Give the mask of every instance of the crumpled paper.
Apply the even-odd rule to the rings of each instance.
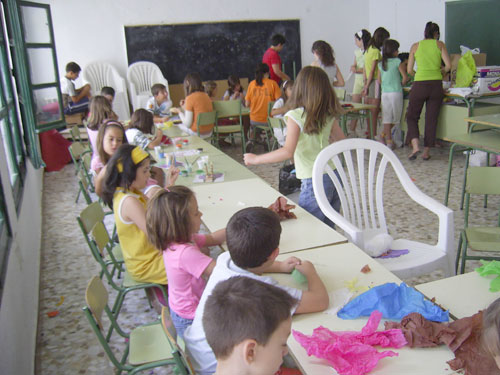
[[[380,359],[387,357],[398,356],[398,353],[391,351],[384,351],[380,352],[372,346],[378,345],[385,348],[391,347],[398,348],[405,346],[407,342],[401,330],[399,329],[392,329],[376,332],[382,316],[380,312],[374,311],[371,315],[367,323],[360,332],[351,331],[349,332],[334,332],[322,326],[316,328],[311,336],[305,335],[297,331],[293,331],[294,338],[306,349],[308,356],[313,355],[319,358],[327,360],[340,375],[363,375],[373,370]]]
[[[273,204],[268,207],[268,208],[279,215],[280,221],[283,221],[289,219],[297,219],[296,215],[293,213],[289,211],[297,206],[288,204],[287,199],[283,197],[280,197],[276,199],[276,200]]]
[[[445,322],[449,321],[449,311],[443,311],[440,307],[425,299],[421,293],[413,288],[409,287],[404,283],[398,285],[394,283],[386,283],[372,288],[352,300],[338,312],[338,316],[343,319],[354,319],[363,316],[369,316],[373,311],[377,310],[381,312],[385,319],[401,320],[405,316],[413,312],[420,312],[426,319],[434,321]]]
[[[482,266],[475,269],[475,271],[479,273],[479,275],[484,277],[490,275],[499,275],[495,278],[491,280],[490,285],[489,292],[496,292],[500,291],[500,263],[499,261],[487,261],[481,260]]]
[[[404,335],[407,340],[410,347],[432,347],[443,344],[447,345],[455,354],[455,358],[447,362],[452,370],[456,371],[460,369],[465,369],[465,375],[499,375],[500,371],[491,355],[487,354],[483,348],[480,341],[480,337],[482,329],[482,311],[470,317],[459,319],[451,323],[440,323],[428,321],[418,313],[412,313],[402,319],[401,323],[393,322],[385,322],[385,329],[402,329]]]

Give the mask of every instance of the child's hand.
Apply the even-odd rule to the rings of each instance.
[[[180,100],[180,106],[183,110],[185,106],[185,99],[181,99],[183,100]]]
[[[245,165],[255,165],[256,163],[257,155],[256,155],[252,153],[247,153],[243,155]]]
[[[308,278],[314,275],[317,275],[317,272],[314,266],[311,262],[306,260],[307,261],[301,261],[301,263],[297,265],[295,265],[295,269],[296,269]]]
[[[178,168],[174,167],[170,167],[166,172],[166,176],[165,187],[169,188],[167,187],[174,185],[179,175],[180,171]]]
[[[290,257],[281,262],[280,269],[281,267],[281,272],[286,273],[291,273],[296,267],[296,266],[301,264],[301,260],[293,256],[291,257]]]
[[[180,109],[175,107],[171,107],[173,108],[170,108],[170,112],[176,114],[178,114],[180,111]]]
[[[156,134],[155,138],[160,138],[160,140],[163,136],[163,133],[161,129],[160,131],[159,127],[157,130],[156,128]]]
[[[350,69],[350,70],[352,73],[356,73],[356,65],[352,65]]]

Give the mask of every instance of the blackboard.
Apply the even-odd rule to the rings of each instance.
[[[204,80],[223,80],[232,74],[253,79],[256,64],[262,61],[263,54],[271,44],[271,37],[277,33],[284,35],[286,39],[285,45],[280,54],[282,61],[285,65],[285,72],[291,76],[293,74],[292,65],[295,61],[297,74],[301,67],[300,32],[300,25],[299,20],[281,20],[275,21],[235,22],[188,24],[132,26],[125,26],[125,33],[128,61],[128,65],[140,61],[151,61],[159,66],[163,74],[170,84],[182,83],[187,73],[198,72]]]
[[[481,51],[487,54],[487,65],[500,65],[500,24],[499,20],[500,12],[500,1],[496,0],[465,0],[461,1],[451,1],[446,2],[445,20],[446,24],[446,44],[447,48],[450,53],[460,53],[459,45],[464,45],[471,48],[479,47]]]

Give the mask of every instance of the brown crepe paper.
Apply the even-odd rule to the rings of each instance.
[[[279,215],[280,221],[283,221],[289,219],[297,219],[296,215],[293,213],[289,211],[297,206],[291,205],[287,203],[287,199],[283,197],[279,197],[273,204],[268,207],[268,208]]]

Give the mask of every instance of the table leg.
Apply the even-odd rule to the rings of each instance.
[[[346,113],[341,116],[340,125],[343,132],[346,137],[347,137],[348,134],[347,129],[347,113]]]
[[[373,120],[371,115],[371,111],[369,115],[370,132],[370,139],[374,140],[373,133]]]
[[[451,146],[450,150],[449,159],[448,171],[448,175],[446,189],[445,194],[444,205],[447,206],[448,204],[449,193],[450,187],[451,173],[452,169],[453,155],[454,149],[457,144],[455,143]]]
[[[467,175],[467,171],[469,163],[470,151],[470,149],[468,149],[467,152],[465,165],[463,183],[461,197],[460,210],[464,210],[463,209],[465,194],[465,190]]]

